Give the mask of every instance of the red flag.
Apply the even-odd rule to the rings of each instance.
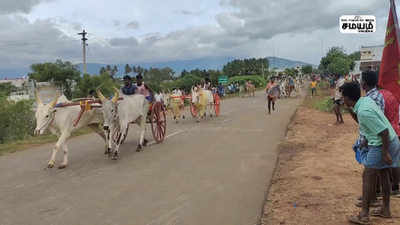
[[[390,0],[390,8],[388,21],[387,26],[385,42],[381,63],[380,67],[379,78],[379,86],[385,89],[390,91],[400,101],[400,63],[399,32],[399,28],[395,5],[394,0]]]

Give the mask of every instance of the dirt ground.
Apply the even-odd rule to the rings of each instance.
[[[356,199],[361,195],[361,180],[362,166],[355,161],[352,145],[357,137],[357,127],[349,115],[344,115],[345,125],[334,126],[335,118],[333,114],[320,112],[302,105],[298,110],[293,121],[289,127],[286,140],[280,146],[280,156],[264,210],[262,224],[267,225],[285,224],[290,225],[298,225],[302,224],[313,225],[348,224],[347,217],[359,212],[359,208],[355,207]],[[392,211],[393,219],[383,219],[370,217],[372,224],[400,224],[400,199],[391,198]]]

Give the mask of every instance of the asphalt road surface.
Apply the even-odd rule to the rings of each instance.
[[[54,169],[45,169],[50,156],[51,144],[7,155],[0,157],[0,225],[206,225],[253,225],[259,222],[266,191],[274,169],[277,156],[277,146],[284,136],[291,117],[300,103],[302,98],[281,99],[277,103],[277,111],[268,116],[265,111],[265,96],[259,92],[255,98],[237,98],[223,101],[221,107],[221,116],[197,123],[186,113],[189,118],[178,124],[168,122],[168,138],[161,144],[155,144],[145,148],[143,152],[135,152],[138,136],[133,125],[129,136],[121,148],[120,160],[113,161],[104,156],[104,144],[98,136],[91,134],[73,138],[68,143],[70,150],[69,167],[63,170]],[[59,152],[56,166],[62,162],[62,152]],[[145,136],[152,141],[150,128]]]

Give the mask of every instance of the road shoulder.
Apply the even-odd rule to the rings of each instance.
[[[361,192],[361,179],[362,167],[354,160],[354,153],[351,148],[357,136],[357,127],[348,115],[345,115],[345,124],[338,126],[332,125],[335,119],[333,114],[320,112],[303,106],[298,109],[293,121],[289,126],[286,139],[279,145],[279,154],[277,166],[264,208],[261,224],[267,225],[272,224],[306,224],[310,225],[329,224],[347,224],[347,216],[358,213],[359,209],[354,206]],[[400,215],[400,199],[392,199],[392,213],[395,217]],[[394,224],[397,219],[383,219],[371,217],[373,224]]]

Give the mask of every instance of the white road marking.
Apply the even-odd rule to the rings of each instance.
[[[224,123],[228,122],[233,121],[233,119],[226,119],[224,120],[220,123]]]
[[[177,131],[166,136],[165,136],[164,140],[177,135],[181,133],[185,132],[185,130],[179,130]],[[149,146],[156,144],[156,142],[154,141],[152,141],[148,143],[148,147]]]
[[[222,114],[228,115],[233,112],[237,110],[228,110],[230,111],[226,111]]]

